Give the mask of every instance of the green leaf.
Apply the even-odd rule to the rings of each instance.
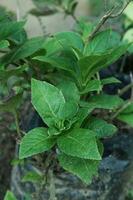
[[[76,115],[76,122],[74,126],[75,127],[79,127],[80,128],[86,117],[93,111],[94,107],[86,107],[88,108],[84,107],[80,107],[82,108],[79,108],[78,113]]]
[[[25,162],[24,164],[24,160],[21,160],[16,158],[12,160],[11,163],[12,166],[19,166],[17,165],[21,166],[24,166]]]
[[[124,122],[128,124],[132,127],[133,127],[133,113],[128,113],[130,114],[121,114],[116,118],[118,119],[123,122]]]
[[[84,90],[79,93],[84,94],[85,94],[89,92],[97,91],[101,90],[102,87],[101,82],[100,80],[90,80],[86,86],[85,89],[82,89]]]
[[[47,58],[49,56],[51,56],[55,54],[55,53],[59,52],[64,49],[59,41],[55,39],[57,38],[53,37],[51,38],[47,38],[46,41],[45,41],[43,46],[46,51]]]
[[[77,25],[76,24],[77,28],[76,26],[78,32],[80,32],[80,34],[81,34],[84,41],[85,43],[87,41],[90,34],[93,30],[94,26],[95,25],[89,22],[84,19],[79,19],[79,21]]]
[[[78,33],[72,32],[61,32],[54,35],[54,37],[55,37],[57,41],[59,41],[63,48],[66,49],[66,47],[73,47],[79,49],[79,50],[83,50],[83,42],[81,37]]]
[[[120,83],[121,83],[121,81],[114,77],[108,77],[110,78],[105,78],[101,80],[102,85],[113,84],[117,83],[115,84]]]
[[[86,128],[87,128],[95,132],[97,137],[99,138],[103,138],[106,137],[111,136],[118,131],[117,130],[117,129],[114,125],[110,124],[103,120],[98,118],[92,117],[91,116],[88,120],[88,122]]]
[[[72,173],[77,176],[84,182],[87,184],[90,184],[92,180],[93,176],[97,176],[98,172],[99,161],[83,159],[69,156],[64,154],[62,154],[58,156],[59,162],[62,167],[66,170]]]
[[[59,89],[52,85],[46,82],[39,81],[34,79],[32,79],[32,83],[31,87],[32,93],[32,103],[34,107],[37,111],[45,123],[49,126],[55,126],[55,123],[58,122],[58,113],[62,106],[63,105],[65,104],[65,99],[62,93]]]
[[[45,63],[49,63],[52,67],[56,67],[57,69],[61,69],[69,72],[73,74],[73,70],[71,60],[68,58],[56,56],[46,57],[48,56],[37,56],[32,59],[37,60]]]
[[[132,52],[133,54],[133,28],[129,29],[124,35],[123,40],[124,43],[132,43],[132,45],[131,45],[128,50],[131,54]]]
[[[6,48],[10,45],[8,41],[7,40],[3,40],[1,41],[0,42],[0,49]]]
[[[17,200],[13,193],[11,191],[7,191],[5,196],[4,199],[5,200]]]
[[[75,83],[70,81],[62,81],[57,87],[61,90],[66,100],[66,101],[70,101],[70,100],[78,103],[80,99],[80,95],[77,87]]]
[[[28,172],[22,179],[22,182],[30,182],[35,183],[40,182],[44,179],[43,178],[42,174],[39,173],[34,171],[30,171],[32,172]]]
[[[80,52],[83,47],[83,42],[79,34],[78,34],[74,32],[61,32],[56,34],[54,34],[56,35],[52,37],[54,38],[49,38],[44,42],[43,47],[46,51],[46,56],[38,57],[34,59],[39,59],[39,60],[44,62],[48,62],[48,60],[46,61],[45,59],[52,59],[53,57],[53,61],[50,62],[54,62],[54,58],[55,58],[57,64],[58,58],[56,59],[56,57],[55,53],[59,53],[60,52],[65,51],[65,55],[67,50],[71,51],[71,55],[74,48]],[[60,58],[62,59],[62,55]]]
[[[122,121],[128,124],[132,127],[133,127],[133,103],[130,103],[128,107],[126,108],[119,114],[117,118],[121,121]]]
[[[15,45],[22,45],[25,41],[26,43],[26,41],[28,38],[26,31],[23,29],[20,31],[15,33],[10,37],[9,38],[10,41]]]
[[[132,22],[133,20],[133,11],[132,13],[133,9],[133,2],[130,2],[130,3],[124,11],[124,13]]]
[[[17,60],[23,59],[30,56],[39,50],[43,47],[44,39],[43,37],[36,37],[31,39],[30,39],[25,42],[24,44],[19,47],[18,47],[10,52],[10,53],[3,57],[1,61],[2,64],[8,64],[12,62],[19,61]]]
[[[53,10],[49,8],[45,9],[41,9],[41,10],[34,8],[30,10],[29,13],[37,17],[42,17],[52,15],[56,13],[58,11],[54,9]]]
[[[129,102],[129,104],[122,112],[122,114],[126,114],[133,113],[133,102]],[[125,101],[125,103],[126,103],[126,102]],[[128,103],[128,102],[127,101],[127,103]]]
[[[93,131],[85,129],[81,129],[75,128],[66,134],[61,136],[57,139],[57,143],[60,150],[64,153],[68,155],[74,156],[77,157],[86,159],[101,160],[101,157],[98,149],[96,140],[95,135],[95,134]]]
[[[8,38],[9,36],[14,35],[14,33],[18,32],[23,29],[23,27],[25,23],[26,22],[21,21],[23,22],[15,22],[9,21],[11,22],[0,23],[0,28],[1,26],[0,33],[0,40],[4,40]]]
[[[67,119],[71,119],[77,114],[78,110],[78,104],[72,101],[68,101],[70,102],[67,102],[61,106],[60,107],[60,108],[57,114],[58,118],[63,120]]]
[[[97,54],[84,57],[79,60],[78,63],[79,66],[81,71],[83,82],[87,82],[85,81],[88,80],[98,72],[102,69],[108,66],[116,61],[119,57],[125,53],[131,44],[124,44],[126,45],[122,45],[112,50],[106,52],[108,53],[104,54]]]
[[[20,145],[19,154],[19,158],[21,159],[29,157],[43,152],[49,150],[53,147],[56,142],[56,140],[55,139],[50,137],[47,133],[47,129],[45,128],[35,128],[28,132],[22,139]]]
[[[123,104],[123,100],[119,97],[116,95],[111,95],[103,94],[99,94],[101,95],[96,95],[91,97],[88,99],[88,103],[89,105],[91,104],[95,106],[95,108],[104,109],[111,109],[109,110],[115,109],[119,107]]]
[[[118,33],[111,30],[107,30],[103,31],[97,34],[86,46],[84,50],[84,55],[88,55],[104,53],[108,50],[114,48],[114,46],[118,46],[119,45],[121,36]]]

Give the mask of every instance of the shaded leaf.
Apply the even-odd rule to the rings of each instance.
[[[28,12],[31,14],[37,17],[44,16],[48,16],[56,13],[58,11],[55,9],[51,9],[46,7],[46,8],[39,10],[41,9],[32,9]]]
[[[108,66],[113,63],[121,56],[125,53],[131,44],[124,44],[126,45],[122,45],[112,50],[108,51],[107,52],[106,54],[92,55],[81,58],[78,62],[79,68],[80,66],[83,82],[87,82],[85,81],[88,80],[98,72],[102,69]]]
[[[4,82],[8,80],[8,78],[10,78],[12,76],[17,76],[22,75],[22,73],[26,70],[28,66],[26,65],[22,65],[24,66],[20,66],[15,68],[4,70],[0,70],[0,80],[3,80]]]
[[[80,128],[86,117],[92,112],[94,108],[92,107],[81,107],[80,109],[79,107],[78,113],[76,115],[76,122],[74,126],[75,127],[79,127]]]
[[[8,64],[12,62],[14,62],[18,60],[23,59],[30,56],[39,50],[43,47],[44,39],[43,37],[36,37],[28,40],[22,45],[13,50],[5,56],[2,58],[1,63],[4,64]]]
[[[82,94],[85,94],[89,92],[98,91],[102,89],[101,81],[99,80],[90,80],[83,91],[79,92]]]
[[[133,126],[133,103],[130,103],[128,107],[123,110],[118,116],[117,118],[121,121],[126,123],[130,125],[132,128]]]
[[[92,117],[91,116],[88,120],[88,122],[86,128],[87,128],[95,132],[97,137],[100,138],[111,136],[115,133],[117,132],[117,128],[113,125],[108,123],[104,120],[98,118]]]
[[[0,23],[1,30],[0,31],[0,40],[4,40],[8,38],[10,36],[17,32],[18,32],[23,29],[23,27],[25,23],[26,22],[21,21],[23,22],[17,22],[9,21],[11,22]]]
[[[103,94],[99,94],[101,95],[96,95],[89,98],[88,103],[89,106],[91,104],[95,106],[95,108],[108,109],[115,109],[119,107],[123,104],[123,100],[119,97],[116,95],[111,95]]]
[[[123,122],[124,122],[128,124],[132,127],[133,127],[133,113],[128,113],[130,114],[121,114],[116,118],[118,119]]]
[[[105,78],[101,80],[101,84],[103,85],[112,84],[116,84],[114,83],[118,84],[116,83],[121,83],[121,81],[114,77],[108,77],[110,78]]]
[[[0,103],[0,112],[9,112],[14,114],[14,112],[19,106],[22,100],[22,93],[21,93],[19,94],[18,94],[12,97],[7,101],[3,103]]]

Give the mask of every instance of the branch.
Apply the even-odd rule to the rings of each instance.
[[[92,32],[88,39],[89,40],[93,39],[95,35],[105,23],[109,18],[112,19],[110,18],[115,18],[120,16],[129,4],[131,1],[132,0],[128,0],[121,10],[116,14],[113,14],[113,13],[116,8],[117,7],[114,7],[109,11],[101,18],[99,23],[98,24]]]
[[[130,89],[133,88],[133,82],[129,84],[125,86],[125,87],[118,91],[118,95],[121,96],[125,93]]]
[[[52,168],[50,171],[49,169],[49,183],[50,181],[49,191],[50,195],[49,200],[57,200],[56,195],[55,183],[54,176]]]
[[[116,113],[115,112],[111,118],[113,120],[127,108],[132,102],[131,100],[129,101],[122,106],[122,107],[118,109]]]

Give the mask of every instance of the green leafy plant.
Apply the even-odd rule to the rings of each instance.
[[[63,168],[76,175],[86,183],[90,183],[93,175],[97,175],[98,166],[103,154],[103,147],[100,138],[111,136],[117,131],[117,127],[106,121],[110,121],[109,113],[113,113],[122,106],[123,106],[124,102],[121,98],[116,95],[107,95],[102,90],[104,84],[120,82],[116,79],[111,78],[107,80],[102,80],[95,76],[99,71],[116,61],[119,57],[125,53],[129,46],[129,44],[122,44],[119,38],[115,32],[105,31],[99,34],[91,41],[84,43],[81,36],[79,34],[72,32],[65,32],[56,34],[53,38],[49,38],[44,45],[46,52],[45,56],[37,56],[32,59],[46,63],[52,67],[58,69],[57,73],[62,73],[62,74],[66,80],[62,80],[62,76],[58,77],[59,80],[53,80],[56,86],[53,85],[45,81],[40,81],[33,78],[31,84],[32,103],[34,107],[43,120],[46,128],[42,127],[36,128],[32,130],[23,137],[20,146],[19,156],[21,160],[30,156],[50,150],[56,154],[60,164]],[[107,113],[103,116],[106,120],[94,117],[94,113],[97,109],[100,113],[105,109]],[[116,47],[110,42],[107,50],[105,47],[106,40],[109,40],[111,35],[113,42],[118,44],[118,40],[120,45]],[[101,36],[105,39],[100,40]]]
[[[98,168],[103,155],[104,149],[101,139],[113,136],[117,131],[114,120],[120,120],[133,126],[132,116],[133,112],[132,99],[125,101],[118,95],[110,95],[104,92],[104,86],[108,84],[120,84],[119,80],[112,76],[102,79],[99,72],[117,61],[131,47],[132,43],[126,40],[125,42],[121,41],[121,37],[118,33],[111,29],[107,29],[100,31],[101,26],[105,23],[108,18],[113,18],[119,14],[115,15],[111,12],[104,16],[97,25],[91,24],[77,19],[74,14],[77,2],[73,1],[33,1],[38,9],[31,12],[40,17],[43,10],[41,10],[43,4],[45,9],[48,5],[48,14],[52,14],[62,7],[65,14],[71,15],[77,23],[77,31],[60,32],[48,37],[39,37],[28,39],[27,35],[24,29],[25,22],[16,22],[15,20],[0,16],[1,33],[0,34],[0,80],[2,84],[1,96],[5,99],[5,95],[9,97],[6,101],[2,99],[0,103],[0,112],[11,112],[14,116],[16,124],[16,129],[20,138],[19,159],[24,159],[35,155],[40,156],[40,153],[46,152],[47,161],[45,171],[50,173],[54,169],[55,165],[60,165],[61,167],[79,177],[83,182],[87,184],[91,183],[93,176],[97,176],[98,172]],[[34,128],[24,135],[19,126],[18,117],[18,109],[21,103],[28,95],[31,87],[31,101],[34,108],[38,113],[44,122],[44,126]],[[33,182],[44,182],[44,173],[30,172],[23,177],[22,182],[30,181]],[[15,199],[11,193],[7,191],[6,199],[10,198]],[[10,97],[12,91],[13,95]]]

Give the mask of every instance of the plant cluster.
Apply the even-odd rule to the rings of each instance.
[[[109,29],[99,31],[91,37],[95,30],[95,26],[83,21],[77,20],[77,27],[76,31],[62,32],[57,33],[52,36],[45,37],[39,37],[28,39],[27,35],[24,29],[24,21],[17,22],[4,11],[0,16],[0,82],[1,80],[0,93],[1,97],[10,96],[8,100],[0,102],[0,112],[11,112],[14,116],[16,124],[16,128],[19,135],[20,142],[19,155],[19,159],[24,159],[47,151],[52,157],[49,161],[48,167],[51,169],[55,163],[59,163],[61,167],[77,176],[87,184],[91,183],[93,176],[97,175],[99,163],[102,160],[103,150],[102,138],[106,138],[111,136],[117,132],[117,128],[114,124],[115,119],[123,121],[133,126],[133,106],[132,99],[124,101],[118,94],[112,95],[105,93],[104,86],[110,84],[120,84],[120,81],[114,77],[108,77],[104,79],[100,78],[99,72],[114,63],[123,55],[127,52],[131,45],[131,42],[123,42],[120,35],[113,30]],[[31,99],[33,107],[38,113],[44,122],[44,126],[35,128],[31,130],[23,136],[23,132],[20,130],[18,120],[18,108],[21,102],[30,90],[31,87]],[[74,14],[74,10],[77,4],[75,1],[64,1],[65,13],[70,14],[75,18]],[[53,1],[49,1],[49,14],[53,14],[62,1]],[[38,10],[43,7],[34,0]],[[12,194],[8,191],[6,199],[10,199]],[[33,180],[33,176],[28,175],[26,180]],[[53,154],[55,159],[53,164]],[[36,174],[36,179],[40,181]]]

